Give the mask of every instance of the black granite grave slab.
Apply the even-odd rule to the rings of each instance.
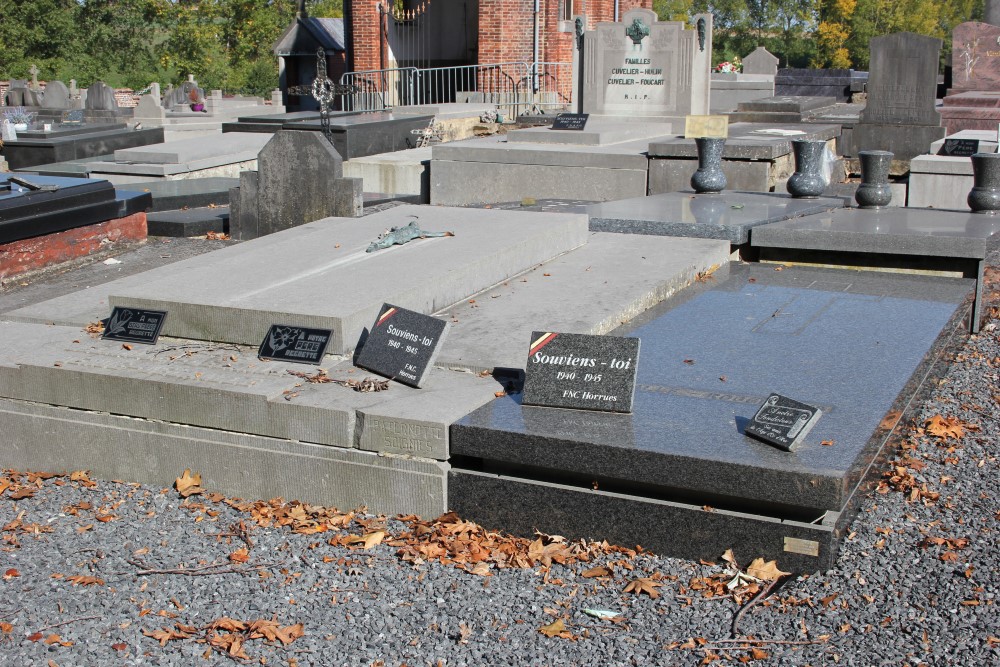
[[[863,92],[868,76],[868,72],[845,69],[803,69],[788,68],[779,69],[775,77],[775,92],[777,96],[819,96],[836,97],[838,102],[848,102],[853,92]]]
[[[88,132],[34,139],[25,138],[6,142],[0,151],[6,159],[11,170],[23,169],[34,166],[111,154],[116,150],[161,143],[164,139],[163,127],[132,130],[115,123],[115,129],[107,130],[105,126],[91,126],[92,131]]]
[[[419,137],[413,131],[424,131],[434,119],[434,115],[405,115],[388,112],[374,112],[370,113],[335,116],[331,118],[330,127],[334,146],[344,160],[371,155],[397,151],[415,147]],[[313,120],[288,122],[282,125],[282,129],[317,131],[323,131],[319,119]]]
[[[526,528],[642,546],[672,556],[715,558],[730,546],[747,558],[762,556],[802,572],[831,565],[842,533],[895,424],[921,390],[966,315],[972,284],[970,280],[791,267],[777,272],[772,265],[734,265],[730,272],[682,293],[617,332],[643,340],[633,414],[582,413],[521,405],[518,395],[504,396],[460,420],[451,429],[452,472],[449,481],[449,507],[488,527],[524,533]],[[785,452],[744,434],[746,425],[771,392],[793,397],[823,410],[823,416],[793,452]]]
[[[119,188],[149,193],[152,198],[152,211],[156,212],[215,206],[229,206],[230,189],[239,186],[239,178],[215,177],[174,180],[161,180],[130,183]]]
[[[591,231],[722,239],[729,240],[733,246],[747,245],[752,227],[797,216],[821,212],[842,206],[843,200],[834,198],[794,199],[787,195],[768,193],[723,192],[718,194],[700,194],[676,192],[595,204],[586,207]]]
[[[120,208],[113,187],[107,180],[61,178],[36,175],[12,175],[0,174],[0,244],[13,241],[84,226],[117,218]],[[35,190],[9,183],[10,176],[22,177],[33,184],[56,188]]]
[[[154,211],[147,214],[147,227],[149,236],[178,237],[192,237],[205,235],[210,232],[217,233],[228,233],[228,226],[230,211],[229,206],[219,206],[215,207],[201,207],[164,211]]]

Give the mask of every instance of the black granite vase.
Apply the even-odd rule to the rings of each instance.
[[[885,207],[891,202],[892,194],[888,179],[891,162],[894,154],[887,151],[859,151],[858,156],[860,161],[862,182],[855,193],[855,198],[860,208],[865,209],[875,209]]]
[[[792,146],[794,155],[796,172],[789,178],[786,187],[793,198],[816,198],[824,192],[828,183],[822,172],[825,155],[826,141],[820,140],[792,140]]]
[[[982,213],[995,214],[1000,208],[1000,154],[994,153],[978,153],[971,156],[974,175],[974,186],[968,194],[967,201],[971,210],[976,213]]]
[[[727,180],[721,166],[725,138],[695,138],[698,152],[698,168],[691,178],[691,186],[698,193],[719,193],[727,186]]]

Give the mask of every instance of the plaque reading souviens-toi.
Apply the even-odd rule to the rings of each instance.
[[[105,328],[101,339],[155,345],[167,315],[166,311],[147,310],[115,306],[110,317],[104,321]]]
[[[560,113],[555,118],[552,125],[552,130],[573,130],[582,131],[585,127],[590,114],[585,113]]]
[[[523,405],[531,405],[629,413],[632,409],[640,343],[639,338],[628,338],[547,332],[533,332],[528,356],[522,401]]]
[[[447,321],[384,303],[356,362],[358,366],[413,387],[420,387],[437,354],[447,328]]]
[[[321,361],[332,336],[332,330],[309,328],[276,324],[270,327],[258,350],[258,358],[299,363],[318,365]]]
[[[821,410],[777,394],[771,394],[747,425],[745,432],[748,434],[786,451],[790,451],[795,446],[799,444],[823,414]]]

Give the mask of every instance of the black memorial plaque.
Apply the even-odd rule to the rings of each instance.
[[[413,387],[420,387],[433,363],[446,332],[447,323],[443,320],[384,303],[357,360],[357,365],[383,376]]]
[[[942,155],[960,157],[969,157],[979,152],[979,140],[969,139],[945,139],[944,143],[939,151],[938,155]]]
[[[570,113],[560,113],[555,118],[552,125],[552,130],[574,130],[581,131],[585,128],[589,115],[585,113],[578,114]]]
[[[790,451],[795,446],[800,443],[819,419],[823,412],[819,409],[777,394],[771,394],[745,428],[746,433],[786,451]]]
[[[269,329],[258,350],[258,358],[317,365],[321,362],[332,335],[332,330],[301,327],[286,325],[274,324]]]
[[[155,345],[167,315],[167,311],[146,310],[116,306],[108,319],[102,321],[105,328],[101,339]]]
[[[629,413],[632,409],[640,343],[639,338],[629,338],[546,332],[533,332],[527,362],[522,403],[528,405]]]

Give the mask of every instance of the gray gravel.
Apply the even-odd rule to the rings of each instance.
[[[897,462],[902,473],[867,498],[844,543],[834,571],[792,578],[740,617],[737,632],[758,643],[728,642],[739,603],[730,597],[703,598],[691,585],[724,574],[724,563],[700,564],[649,555],[605,554],[589,562],[526,568],[490,568],[490,576],[477,576],[451,564],[405,561],[388,542],[410,528],[398,519],[357,514],[340,530],[301,535],[279,525],[266,527],[218,496],[181,498],[178,491],[117,482],[56,477],[43,480],[5,473],[3,478],[16,482],[0,496],[0,653],[3,665],[449,665],[911,665],[1000,665],[997,522],[1000,517],[997,449],[1000,433],[1000,324],[993,319],[980,335],[970,337],[932,397],[921,408]],[[231,635],[217,623],[225,617],[244,622],[273,621],[293,638],[287,645],[242,631]],[[966,425],[963,437],[943,440],[919,427],[937,415],[956,418]],[[371,548],[340,546],[344,535],[367,535],[384,527],[387,541]],[[629,582],[642,577],[654,578],[658,597],[623,592]],[[611,563],[611,577],[585,578],[581,573],[601,563]],[[539,629],[562,618],[566,636],[547,637]],[[583,609],[609,610],[621,615],[617,623],[588,616]],[[238,634],[246,658],[226,654]],[[158,640],[165,628],[188,637]],[[30,497],[11,498],[26,487],[36,490]],[[735,554],[743,565],[754,554]]]

